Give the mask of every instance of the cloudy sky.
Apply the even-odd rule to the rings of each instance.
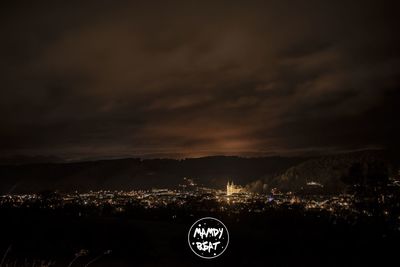
[[[146,157],[190,157],[221,154],[232,155],[295,154],[349,150],[398,145],[400,104],[400,37],[398,28],[399,4],[394,1],[230,1],[75,1],[12,1],[0,8],[0,57],[0,152],[1,156],[22,155],[55,155],[68,158],[136,155]]]

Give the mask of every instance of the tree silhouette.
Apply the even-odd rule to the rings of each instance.
[[[349,185],[359,185],[363,183],[364,177],[364,172],[361,163],[356,163],[352,164],[347,173],[341,177],[341,181],[346,184]]]

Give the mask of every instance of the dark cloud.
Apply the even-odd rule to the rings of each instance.
[[[14,2],[1,9],[1,30],[2,34],[0,72],[0,150],[3,155],[25,154],[30,155],[60,155],[66,157],[136,155],[196,156],[214,154],[254,155],[268,153],[300,153],[304,151],[325,151],[388,146],[397,146],[400,58],[398,34],[396,30],[398,4],[394,1],[331,1],[259,1],[195,2],[189,1],[161,3],[95,1],[75,2]]]

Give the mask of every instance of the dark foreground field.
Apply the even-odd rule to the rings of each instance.
[[[1,257],[11,244],[11,248],[4,261],[3,266],[17,261],[16,266],[23,266],[22,261],[32,262],[36,259],[56,261],[55,266],[67,266],[79,249],[87,249],[89,254],[78,259],[73,266],[83,266],[93,258],[111,249],[111,255],[106,255],[90,266],[270,266],[394,266],[397,261],[396,254],[398,250],[399,236],[380,222],[373,220],[353,225],[338,222],[334,224],[332,220],[294,212],[271,211],[262,215],[194,214],[186,214],[173,219],[167,215],[135,216],[74,216],[57,211],[35,210],[1,209],[0,245]],[[193,254],[187,243],[187,233],[192,223],[198,218],[211,215],[221,219],[226,225],[230,233],[230,245],[222,256],[212,260],[202,259]]]

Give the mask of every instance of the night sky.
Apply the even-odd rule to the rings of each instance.
[[[194,157],[220,154],[227,155],[254,156],[275,154],[288,155],[311,153],[323,153],[371,148],[398,147],[400,103],[400,66],[399,1],[229,1],[128,1],[8,1],[0,6],[0,156],[5,157],[19,155],[52,155],[66,158],[138,156],[143,157]]]

